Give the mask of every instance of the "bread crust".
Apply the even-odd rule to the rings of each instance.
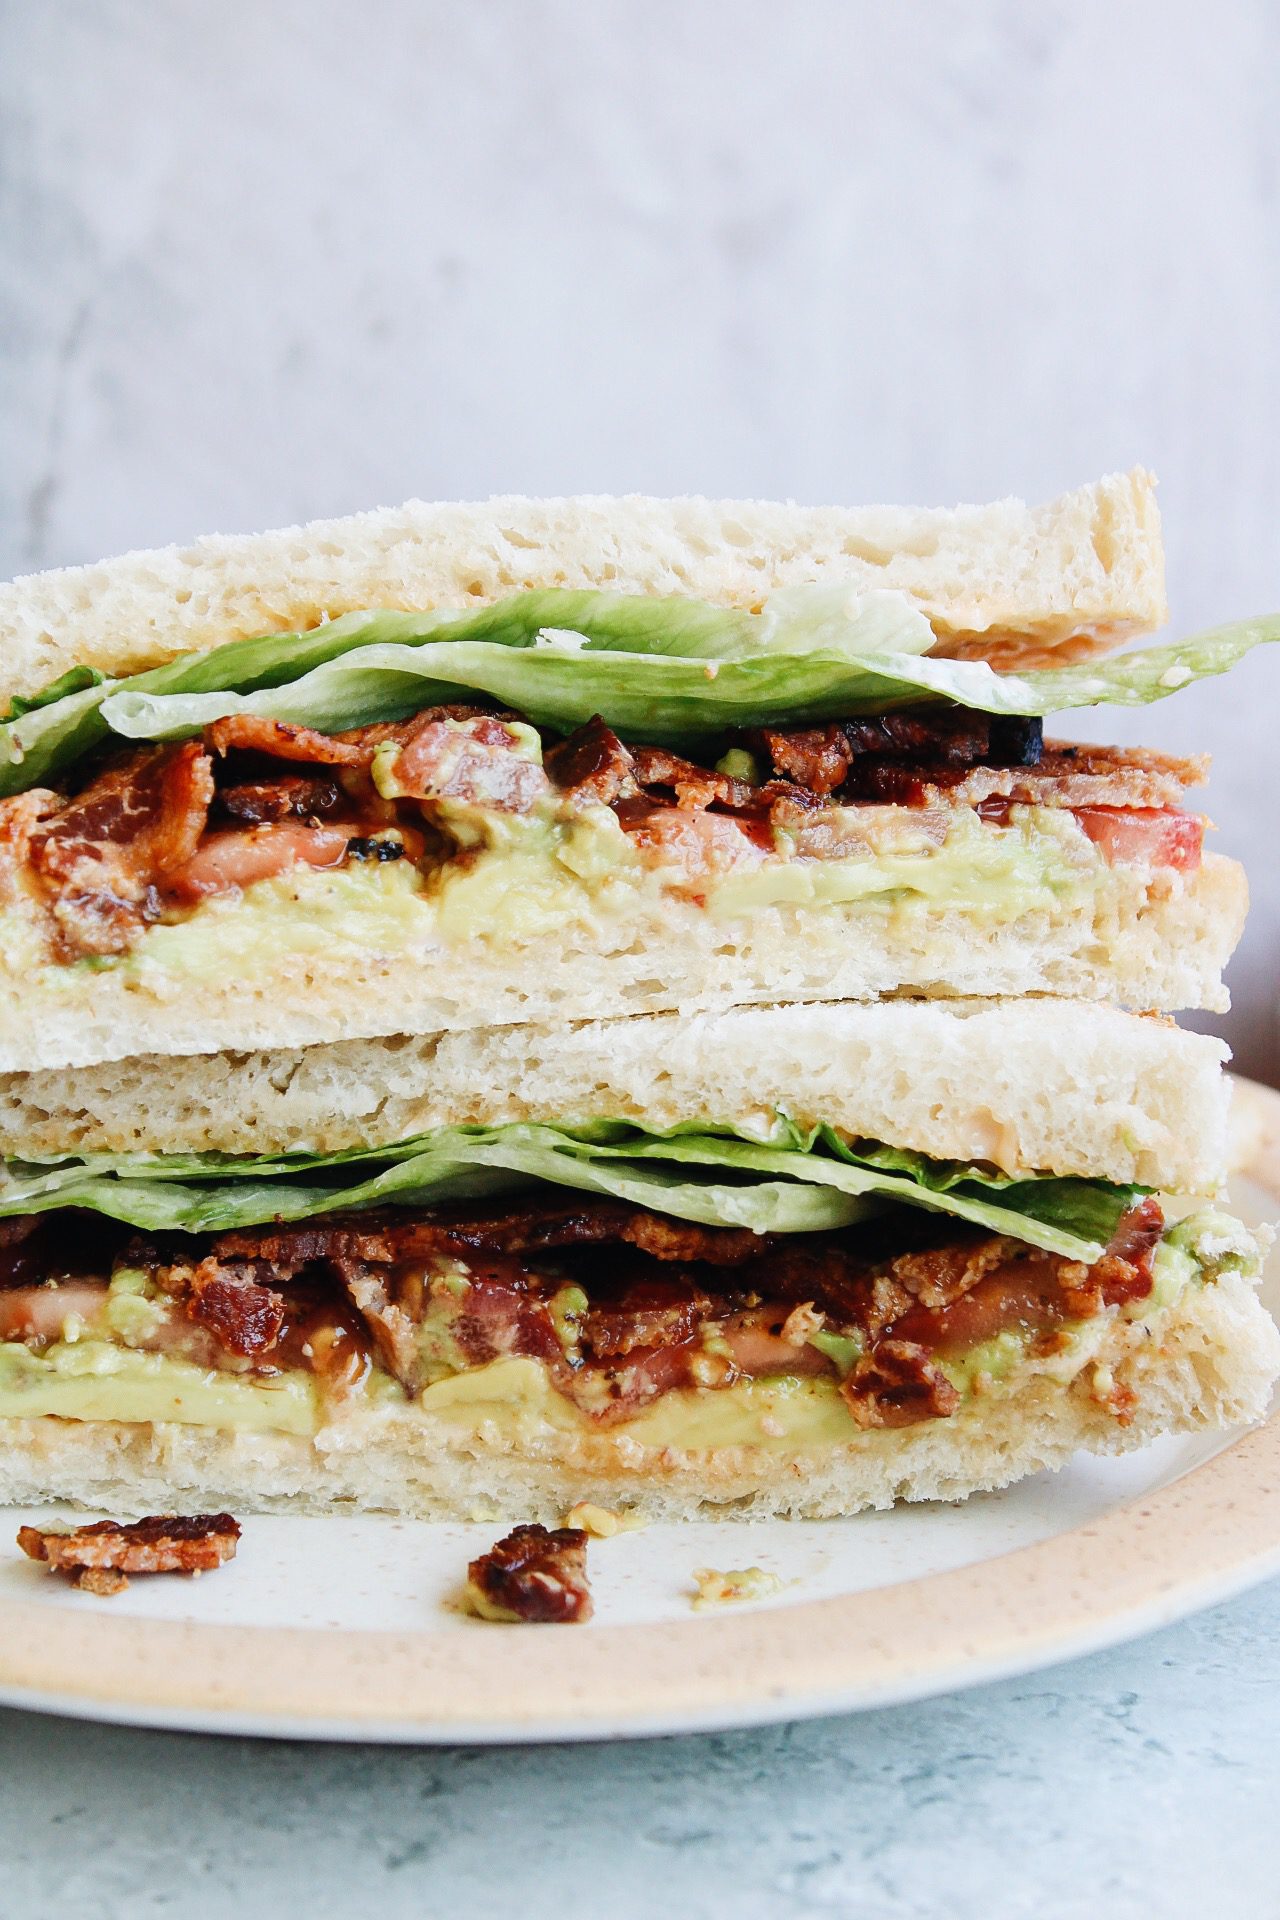
[[[554,1523],[580,1498],[635,1510],[657,1519],[829,1517],[908,1500],[953,1499],[1002,1487],[1038,1469],[1060,1467],[1078,1450],[1117,1455],[1162,1435],[1245,1424],[1262,1418],[1280,1365],[1280,1333],[1246,1281],[1227,1275],[1212,1285],[1188,1288],[1176,1304],[1144,1323],[1115,1319],[1091,1357],[1066,1384],[1043,1363],[948,1418],[899,1429],[861,1432],[846,1443],[799,1452],[766,1445],[688,1452],[644,1447],[618,1430],[579,1435],[548,1428],[543,1439],[504,1440],[490,1427],[462,1433],[418,1413],[380,1415],[329,1429],[313,1441],[285,1435],[229,1433],[193,1427],[38,1419],[0,1421],[0,1501],[17,1504],[62,1499],[122,1516],[222,1506],[238,1511],[384,1511],[432,1520],[497,1516]]]
[[[1167,616],[1160,523],[1152,475],[1137,467],[1032,507],[1017,499],[951,509],[807,507],[784,503],[637,496],[500,497],[477,503],[410,503],[255,535],[220,536],[17,579],[0,587],[0,698],[34,693],[74,664],[89,664],[112,676],[142,671],[184,652],[242,637],[307,628],[354,610],[476,606],[527,588],[565,587],[698,597],[716,604],[755,606],[774,588],[811,580],[902,590],[927,614],[939,636],[939,651],[1016,668],[1080,658],[1162,625]]]

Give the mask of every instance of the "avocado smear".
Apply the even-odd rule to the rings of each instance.
[[[322,1423],[315,1376],[297,1369],[267,1381],[204,1368],[168,1355],[132,1350],[107,1340],[83,1339],[69,1343],[58,1341],[38,1354],[22,1344],[0,1343],[0,1418],[26,1418],[46,1415],[82,1421],[166,1422],[254,1431],[313,1435]]]

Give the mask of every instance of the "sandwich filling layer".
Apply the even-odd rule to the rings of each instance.
[[[9,1070],[91,1064],[150,1049],[172,1054],[333,1041],[385,1033],[836,996],[1061,994],[1156,1009],[1226,1004],[1219,976],[1244,918],[1244,880],[1233,863],[1201,856],[1204,823],[1182,804],[1202,762],[1043,744],[1042,716],[1081,706],[1148,704],[1229,666],[1280,626],[1258,621],[1102,661],[1000,674],[984,661],[938,657],[930,619],[901,592],[810,582],[785,586],[742,608],[671,595],[544,589],[461,607],[349,613],[299,631],[234,640],[116,680],[84,661],[0,719],[0,1060]]]
[[[533,1192],[499,1204],[343,1212],[215,1234],[143,1234],[78,1209],[9,1216],[0,1289],[0,1417],[176,1423],[310,1435],[370,1410],[417,1408],[454,1426],[626,1433],[643,1444],[695,1449],[728,1445],[825,1445],[868,1430],[943,1420],[1036,1369],[1069,1382],[1087,1365],[1116,1319],[1145,1321],[1223,1271],[1256,1273],[1259,1245],[1237,1222],[1210,1212],[1169,1227],[1154,1196],[1128,1204],[1096,1260],[1078,1260],[958,1220],[898,1208],[831,1232],[776,1234],[699,1224],[619,1201]],[[1122,1425],[1132,1402],[1098,1371],[1094,1391]]]
[[[627,745],[599,718],[562,738],[513,715],[454,706],[332,735],[246,714],[214,722],[201,739],[119,752],[64,791],[38,787],[0,803],[0,912],[8,948],[51,984],[61,970],[226,970],[228,944],[267,955],[322,934],[392,957],[430,941],[520,943],[583,918],[620,924],[674,901],[728,922],[766,907],[829,906],[847,910],[957,909],[984,927],[1082,902],[1166,897],[1199,869],[1204,823],[1179,805],[1203,764],[1136,752],[1043,745],[1039,721],[933,709],[802,730],[755,729],[689,760],[657,746]]]

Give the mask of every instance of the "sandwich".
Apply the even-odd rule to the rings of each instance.
[[[596,499],[409,508],[19,580],[0,592],[0,961],[0,1071],[87,1065],[154,1052],[182,1055],[782,1001],[1049,994],[1155,1010],[1226,1005],[1220,974],[1242,928],[1246,885],[1236,862],[1203,850],[1204,821],[1185,803],[1203,760],[1046,741],[1043,716],[1098,703],[1143,704],[1224,669],[1280,622],[1250,622],[1173,646],[1101,654],[1164,615],[1159,526],[1149,479],[1135,472],[1033,510],[1019,504],[925,513]]]
[[[17,1502],[58,1496],[119,1513],[276,1506],[552,1521],[581,1500],[662,1517],[834,1513],[993,1488],[1085,1449],[1119,1453],[1163,1433],[1256,1420],[1280,1365],[1280,1334],[1254,1294],[1266,1243],[1218,1205],[1227,1118],[1221,1043],[1113,1007],[1051,1001],[817,1004],[358,1041],[217,1060],[152,1056],[113,1066],[9,1076],[1,1089],[0,1496]]]
[[[1217,1007],[1246,902],[1239,866],[1202,848],[1205,822],[1185,804],[1205,762],[1045,739],[1046,715],[1164,698],[1280,633],[1274,619],[1111,655],[1165,616],[1159,524],[1149,477],[1135,472],[1031,510],[1016,502],[944,512],[594,499],[407,508],[35,577],[0,590],[5,716],[0,722],[0,1499],[65,1498],[122,1512],[288,1506],[555,1521],[580,1500],[656,1514],[830,1514],[994,1488],[1071,1456],[1259,1418],[1280,1365],[1280,1335],[1255,1296],[1267,1239],[1223,1210],[1228,1108],[1222,1045],[1166,1018],[1180,1007]]]

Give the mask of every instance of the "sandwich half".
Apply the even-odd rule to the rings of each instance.
[[[1254,1296],[1264,1242],[1219,1208],[1226,1097],[1218,1042],[1107,1007],[1044,1001],[1033,1006],[944,1002],[769,1007],[544,1029],[484,1030],[207,1061],[153,1057],[63,1074],[12,1076],[0,1086],[0,1498],[66,1498],[126,1514],[193,1505],[554,1518],[583,1497],[656,1515],[834,1513],[993,1488],[1085,1449],[1116,1453],[1162,1433],[1257,1419],[1280,1366],[1280,1335]]]
[[[1097,703],[1143,704],[1221,670],[1280,625],[1257,621],[1171,647],[1097,656],[1164,617],[1159,522],[1148,477],[1134,473],[1031,510],[1015,502],[943,513],[786,507],[736,502],[575,499],[411,508],[34,577],[0,590],[0,652],[10,705],[0,728],[0,1072],[93,1065],[144,1053],[187,1055],[777,1001],[1052,994],[1156,1010],[1226,1005],[1221,976],[1246,910],[1242,870],[1202,848],[1204,822],[1185,802],[1203,761],[1045,741],[1043,716]]]

